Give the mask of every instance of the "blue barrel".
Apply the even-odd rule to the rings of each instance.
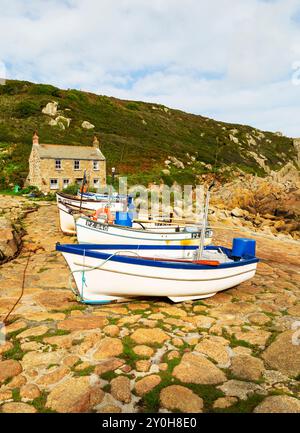
[[[129,212],[116,211],[116,213],[115,224],[123,226],[132,227],[132,220],[131,216]]]
[[[233,239],[232,250],[232,256],[234,257],[238,257],[242,258],[246,256],[250,256],[255,257],[256,243],[256,241],[252,239],[244,238],[235,238]]]

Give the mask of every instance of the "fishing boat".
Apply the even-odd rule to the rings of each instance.
[[[144,296],[157,297],[167,297],[174,302],[199,299],[210,297],[221,291],[235,286],[251,278],[255,275],[258,259],[255,255],[255,241],[251,239],[235,238],[231,249],[220,246],[207,246],[200,249],[196,246],[172,246],[136,245],[56,244],[56,250],[62,253],[70,269],[70,278],[74,278],[76,285],[75,291],[80,301],[86,303],[103,303],[125,298]]]
[[[138,245],[142,244],[153,245],[198,245],[202,230],[201,226],[197,225],[176,224],[172,223],[155,221],[150,220],[141,222],[133,220],[129,218],[120,219],[121,212],[117,212],[113,223],[107,222],[107,218],[97,220],[86,216],[82,216],[76,219],[76,227],[77,239],[79,243],[102,244],[125,244]],[[210,228],[206,228],[205,232],[204,245],[207,245],[211,243],[213,232]]]
[[[63,232],[67,234],[75,234],[76,232],[74,217],[74,214],[79,213],[91,214],[91,211],[95,211],[108,205],[111,212],[121,211],[126,210],[132,199],[127,196],[117,196],[119,195],[110,196],[102,195],[102,199],[91,199],[84,197],[78,197],[60,192],[56,194],[57,205],[59,212],[60,227]]]

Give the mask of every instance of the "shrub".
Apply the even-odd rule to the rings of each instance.
[[[70,185],[63,190],[64,193],[72,195],[77,195],[78,189],[80,188],[78,184],[72,184]]]
[[[140,109],[138,104],[134,102],[131,102],[127,104],[126,107],[128,109],[134,111],[139,111]]]
[[[59,89],[56,87],[51,85],[41,84],[34,84],[31,88],[29,92],[30,94],[39,95],[47,95],[59,97],[60,95],[60,89]]]
[[[15,108],[15,116],[21,118],[26,118],[34,115],[40,112],[40,106],[37,102],[28,100],[24,100],[24,101],[19,102]]]

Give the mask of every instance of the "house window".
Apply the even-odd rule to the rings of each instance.
[[[80,161],[79,160],[75,160],[74,163],[74,170],[79,170],[80,168]]]
[[[57,190],[58,188],[58,179],[50,179],[50,190]]]
[[[95,161],[94,159],[93,164],[93,170],[99,170],[99,161]]]
[[[56,170],[61,170],[61,161],[62,160],[58,159],[56,160],[55,161],[55,166]]]
[[[70,180],[68,179],[63,179],[63,187],[64,189],[68,187],[70,182]]]
[[[100,187],[100,182],[98,178],[95,178],[93,181],[93,185],[95,189],[96,187],[96,189]]]

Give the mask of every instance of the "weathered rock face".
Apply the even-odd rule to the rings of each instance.
[[[160,376],[156,375],[149,375],[151,376],[147,376],[136,382],[135,388],[137,395],[142,396],[148,393],[149,392],[158,385],[161,381],[161,380]]]
[[[58,104],[58,103],[54,101],[55,102],[50,102],[42,109],[42,113],[51,116],[55,116],[57,112]]]
[[[102,401],[104,397],[104,393],[99,386],[91,386],[90,382],[88,377],[82,377],[78,378],[71,378],[54,387],[48,396],[46,406],[61,413],[76,413],[89,412],[91,409]]]
[[[135,332],[131,335],[131,339],[135,341],[136,343],[141,344],[151,344],[156,343],[161,344],[165,342],[165,341],[169,339],[169,337],[165,332],[158,328],[149,329],[145,328],[141,328],[134,331]]]
[[[232,364],[230,368],[233,374],[237,377],[241,379],[251,380],[255,381],[260,379],[263,371],[264,371],[264,365],[261,359],[246,355],[240,355],[232,358]]]
[[[123,376],[118,376],[120,377],[114,378],[111,382],[111,393],[112,395],[115,399],[125,403],[129,403],[131,400],[130,381],[127,377]]]
[[[94,359],[96,360],[100,360],[120,355],[123,351],[123,346],[122,342],[118,339],[116,338],[107,337],[100,341],[100,344],[97,350],[94,355]]]
[[[91,123],[87,121],[83,121],[81,125],[82,128],[85,129],[94,129],[95,127],[96,126]]]
[[[276,339],[264,352],[262,356],[268,365],[273,368],[278,370],[283,373],[292,377],[300,375],[300,345],[295,341],[293,345],[293,337],[296,332],[290,331],[286,331],[279,335]]]
[[[262,403],[257,406],[254,410],[255,413],[300,413],[300,400],[286,395],[279,396],[271,396],[264,399]]]
[[[32,406],[28,404],[20,402],[11,402],[9,403],[5,403],[2,407],[2,412],[5,413],[35,413],[37,412],[35,408]]]
[[[189,389],[185,387],[178,385],[172,385],[163,389],[160,394],[160,398],[161,406],[167,409],[172,410],[178,410],[185,413],[201,413],[203,408],[203,400],[199,396],[195,394]]]
[[[198,356],[192,353],[187,353],[183,355],[183,356],[181,361],[179,365],[175,367],[172,374],[178,379],[182,382],[186,383],[205,384],[217,384],[225,381],[226,377],[224,373],[212,363],[212,362],[200,355]]]
[[[22,372],[22,368],[21,364],[17,361],[13,360],[8,360],[0,362],[0,383],[4,381],[9,378],[16,376]]]
[[[10,220],[5,217],[0,217],[0,264],[4,262],[13,258],[17,254],[19,249],[21,245],[21,238],[14,228]]]

